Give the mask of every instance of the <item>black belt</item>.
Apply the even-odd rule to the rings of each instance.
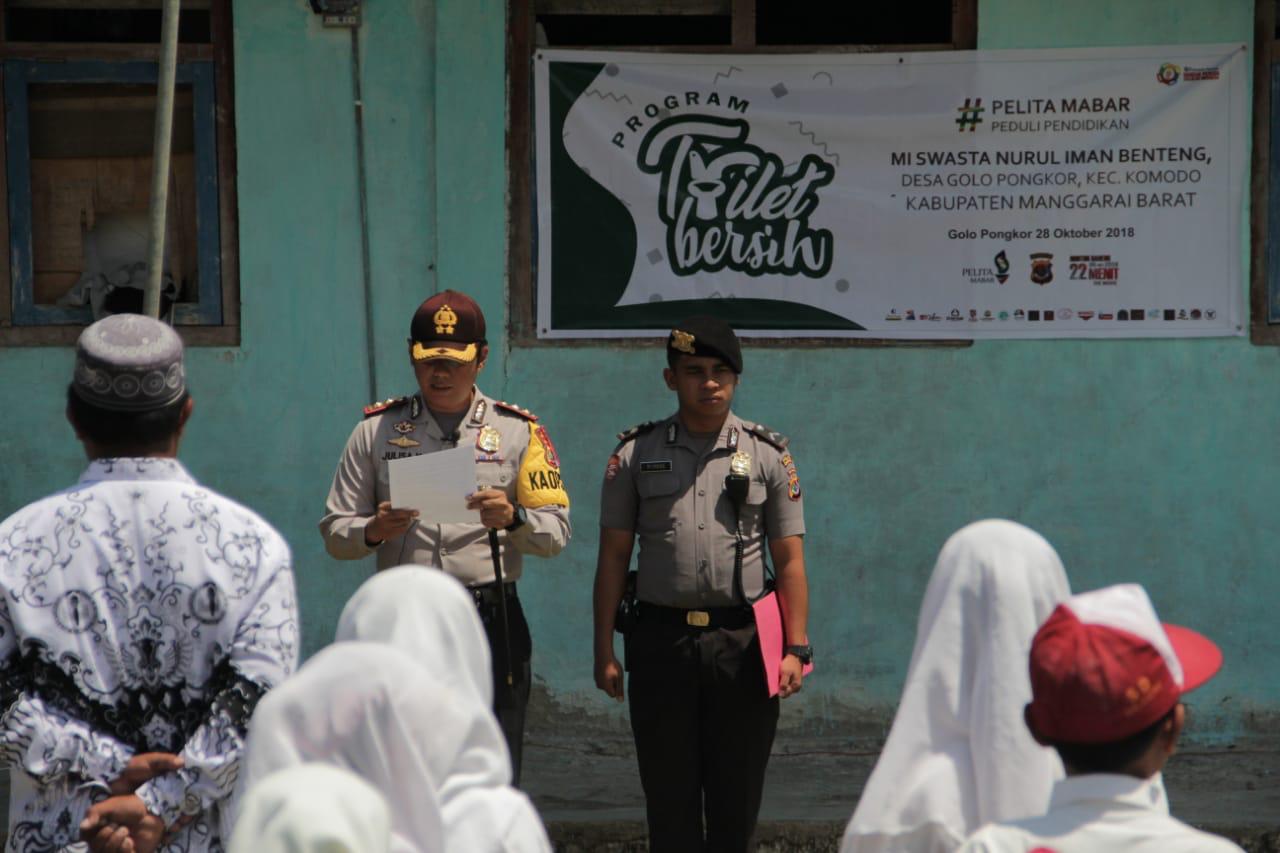
[[[742,628],[753,623],[753,611],[748,607],[715,607],[698,610],[690,610],[662,606],[645,602],[637,602],[637,619],[641,622],[649,622],[707,629],[720,628],[733,629]]]
[[[477,606],[494,606],[498,604],[499,589],[497,582],[475,586],[468,588]],[[516,586],[515,582],[504,584],[506,598],[509,600],[517,598]]]

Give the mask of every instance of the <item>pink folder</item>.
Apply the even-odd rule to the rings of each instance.
[[[779,694],[780,667],[785,641],[780,609],[776,592],[771,591],[752,604],[764,667],[766,686],[769,698]],[[803,667],[803,672],[806,676],[814,670],[811,662]]]

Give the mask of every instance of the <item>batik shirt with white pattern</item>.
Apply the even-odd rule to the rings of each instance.
[[[172,852],[221,851],[231,820],[222,810],[235,784],[248,719],[260,696],[296,667],[298,628],[290,550],[281,536],[256,513],[198,484],[177,460],[161,458],[95,459],[73,487],[25,507],[0,524],[0,764],[26,774],[25,786],[35,792],[13,806],[9,820],[8,851],[82,850],[77,825],[135,753],[156,751],[180,754],[185,766],[144,783],[135,793],[169,827],[180,827],[161,849]]]

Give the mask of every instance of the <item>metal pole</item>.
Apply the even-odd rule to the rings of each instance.
[[[159,316],[161,282],[163,273],[173,113],[175,90],[180,0],[164,0],[154,137],[148,256],[148,278],[144,301],[144,314],[154,318]]]

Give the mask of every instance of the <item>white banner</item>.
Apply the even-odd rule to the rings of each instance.
[[[1244,328],[1243,222],[1249,121],[1246,88],[1251,66],[1244,45],[1221,45],[891,54],[691,55],[543,50],[535,56],[538,335],[550,338],[658,335],[686,314],[715,311],[755,335],[899,338],[1164,337],[1239,335]]]

